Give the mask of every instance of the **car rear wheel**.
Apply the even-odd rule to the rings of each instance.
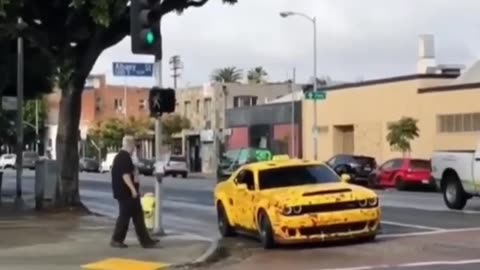
[[[219,201],[217,208],[217,219],[218,227],[219,231],[223,238],[224,237],[230,237],[235,236],[235,232],[232,226],[230,225],[228,217],[224,207],[222,203],[220,202]]]
[[[272,226],[270,220],[268,216],[265,212],[262,211],[259,215],[259,229],[258,227],[261,242],[264,249],[271,249],[275,247],[275,242],[274,240]]]
[[[467,203],[468,197],[463,188],[460,181],[456,175],[451,175],[446,178],[442,187],[442,191],[445,203],[450,209],[461,210],[465,207],[466,203]]]
[[[406,185],[404,180],[399,176],[398,175],[395,179],[395,186],[397,190],[402,191],[406,189]]]
[[[188,174],[189,173],[182,173],[182,177],[185,178],[187,178]]]

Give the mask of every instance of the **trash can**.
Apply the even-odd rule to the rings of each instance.
[[[141,198],[141,202],[144,216],[145,224],[147,228],[147,229],[151,230],[154,228],[154,224],[155,204],[155,197],[153,193],[147,193]]]

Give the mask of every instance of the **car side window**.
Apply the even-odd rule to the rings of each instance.
[[[403,160],[401,159],[396,159],[393,161],[392,168],[392,169],[397,170],[401,168],[403,164]]]
[[[334,157],[332,157],[329,161],[328,159],[327,164],[329,164],[331,166],[335,165],[335,162],[337,158],[335,155]]]
[[[254,175],[252,171],[248,170],[243,170],[245,171],[240,172],[237,178],[237,182],[240,184],[246,184],[248,190],[254,190]]]
[[[381,170],[391,170],[392,168],[392,166],[394,162],[394,160],[390,160],[386,162],[381,166]]]

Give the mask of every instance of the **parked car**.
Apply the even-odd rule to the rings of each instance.
[[[477,182],[480,181],[480,142],[476,150],[458,151],[438,151],[433,153],[432,160],[432,175],[441,191],[443,194],[445,204],[451,209],[460,210],[464,208],[468,200],[475,196],[480,196],[480,189]]]
[[[187,178],[189,170],[187,165],[186,158],[183,156],[169,156],[165,163],[164,168],[164,175],[166,176],[170,175],[174,177],[178,176],[176,175],[180,175],[184,178]]]
[[[4,155],[0,156],[0,169],[13,169],[15,168],[16,160],[16,155],[14,154],[2,154]]]
[[[100,165],[98,161],[96,159],[92,158],[81,158],[79,164],[79,171],[82,172],[99,172],[100,170]]]
[[[33,151],[24,151],[23,154],[23,168],[27,168],[31,170],[35,170],[36,166],[36,163],[39,159],[39,154]]]
[[[429,160],[421,159],[399,158],[391,159],[385,162],[375,170],[372,173],[369,178],[369,187],[394,187],[398,190],[403,190],[411,186],[427,186],[433,189],[436,189],[435,181],[431,175],[431,164]]]
[[[358,155],[354,155],[340,154],[332,157],[326,162],[334,171],[338,172],[340,171],[344,174],[350,175],[351,179],[351,183],[366,185],[368,185],[368,178],[371,173],[376,167],[376,162],[375,158],[368,156]]]
[[[110,172],[113,165],[113,161],[114,159],[117,154],[117,152],[109,152],[111,153],[107,153],[105,160],[102,161],[100,171],[101,173]]]
[[[153,175],[154,171],[154,161],[143,158],[137,158],[136,163],[139,173],[144,175],[149,176]]]

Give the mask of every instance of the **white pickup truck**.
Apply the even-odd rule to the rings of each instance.
[[[441,189],[446,205],[451,209],[460,210],[464,208],[468,200],[475,196],[480,196],[480,143],[476,150],[456,151],[440,151],[434,152],[431,162],[432,166],[432,175]]]

